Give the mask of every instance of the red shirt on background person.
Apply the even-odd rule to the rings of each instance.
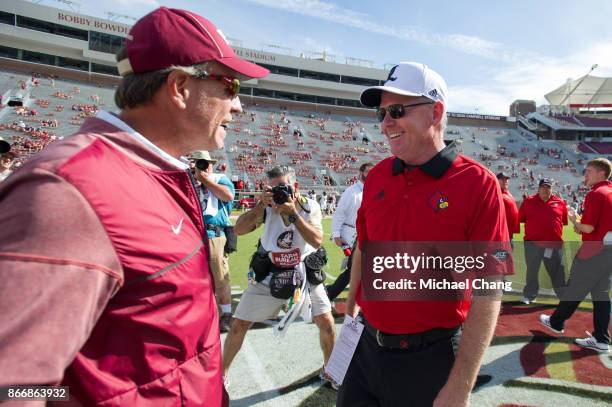
[[[552,181],[546,179],[542,179],[539,184],[538,192],[535,194],[526,198],[522,203],[519,209],[518,214],[519,222],[525,223],[525,235],[524,240],[534,241],[541,245],[546,246],[561,247],[563,240],[563,227],[568,224],[568,211],[565,201],[552,193]],[[558,244],[544,243],[545,242],[558,242]]]
[[[550,278],[556,295],[560,296],[562,290],[566,284],[563,251],[563,228],[568,222],[568,211],[565,201],[553,194],[553,183],[551,179],[544,178],[540,180],[537,193],[525,199],[519,209],[519,221],[525,223],[524,251],[526,266],[526,284],[523,290],[523,297],[522,302],[527,305],[535,301],[539,293],[539,272],[542,261]]]
[[[509,180],[510,176],[503,172],[497,173],[497,178],[499,182],[502,193],[502,197],[504,205],[507,223],[508,230],[511,240],[513,234],[520,233],[520,225],[518,219],[518,209],[515,200],[513,196],[509,190]]]
[[[569,218],[573,224],[575,231],[581,234],[583,242],[573,262],[569,282],[564,291],[562,300],[558,305],[552,315],[540,314],[539,322],[556,334],[564,334],[564,324],[573,315],[580,303],[590,294],[593,307],[593,320],[594,330],[585,338],[576,338],[574,342],[578,346],[604,353],[609,353],[611,338],[609,330],[611,311],[610,293],[612,254],[612,183],[610,179],[612,172],[612,162],[604,157],[590,160],[585,170],[584,179],[586,186],[592,188],[585,198],[583,217],[580,219],[573,209],[569,212]]]

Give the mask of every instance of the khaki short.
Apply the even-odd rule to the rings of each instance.
[[[244,291],[234,314],[234,318],[254,322],[260,322],[269,319],[273,319],[277,317],[281,307],[288,301],[273,297],[270,293],[269,286],[261,283],[249,284],[248,288]],[[312,315],[316,316],[331,312],[331,304],[324,287],[324,284],[319,284],[311,290]]]
[[[223,250],[226,242],[226,236],[208,238],[209,244],[209,249],[210,253],[209,266],[214,279],[216,288],[220,285],[223,280],[229,281],[229,268],[228,257]]]

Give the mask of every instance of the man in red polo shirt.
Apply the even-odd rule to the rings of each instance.
[[[478,163],[445,146],[443,137],[446,120],[447,93],[444,78],[423,64],[404,62],[392,68],[384,85],[366,89],[361,96],[362,105],[377,107],[377,115],[394,157],[387,158],[371,169],[364,187],[362,204],[357,216],[358,245],[355,249],[346,315],[356,316],[360,308],[364,329],[338,394],[337,406],[394,405],[466,406],[485,351],[492,336],[499,311],[499,301],[480,297],[455,301],[417,300],[389,301],[383,298],[371,299],[363,296],[376,270],[362,267],[362,258],[368,258],[368,244],[400,242],[418,244],[422,242],[503,242],[509,250],[509,240],[501,193],[494,174]],[[461,342],[455,355],[462,325],[463,331]],[[498,250],[507,259],[508,251]],[[468,195],[468,190],[479,191]]]
[[[593,310],[594,332],[586,338],[574,340],[577,345],[601,352],[609,352],[609,347],[611,340],[609,329],[611,306],[609,294],[610,288],[610,277],[612,270],[612,183],[609,179],[612,172],[612,163],[604,158],[597,158],[589,162],[585,171],[585,184],[592,188],[585,198],[583,214],[580,221],[572,209],[570,217],[576,231],[582,234],[583,243],[573,262],[568,286],[564,293],[561,301],[552,315],[540,315],[540,322],[555,333],[563,333],[564,322],[571,317],[579,305],[586,297],[589,292],[593,301]]]
[[[507,225],[509,233],[511,240],[514,233],[520,233],[520,225],[518,221],[518,209],[514,198],[509,189],[509,182],[510,176],[504,172],[497,173],[497,178],[499,182],[502,193],[502,196],[506,215]]]
[[[560,298],[560,294],[565,285],[565,277],[563,259],[563,226],[568,224],[568,213],[565,201],[553,194],[553,183],[552,179],[542,178],[539,183],[538,192],[524,200],[519,209],[519,222],[525,223],[524,249],[526,264],[526,284],[523,291],[522,303],[529,304],[535,301],[539,291],[539,284],[538,277],[540,266],[543,261],[552,283],[556,295]]]

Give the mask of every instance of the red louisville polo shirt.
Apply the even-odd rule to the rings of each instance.
[[[508,229],[511,238],[513,234],[520,232],[520,225],[518,221],[518,209],[516,203],[512,194],[508,191],[502,191],[502,196],[505,210]]]
[[[594,185],[589,193],[586,195],[583,208],[583,215],[580,223],[593,226],[594,230],[590,233],[583,233],[582,238],[583,242],[601,242],[598,244],[583,244],[577,256],[583,259],[591,257],[599,253],[601,249],[603,240],[607,233],[612,233],[612,182],[608,181],[603,181]]]
[[[539,242],[562,242],[563,226],[568,224],[568,213],[565,201],[554,195],[545,203],[537,194],[534,194],[523,201],[519,209],[519,222],[525,223],[525,235],[524,240]],[[546,247],[546,243],[540,243]],[[552,246],[560,246],[560,243]]]
[[[439,241],[509,241],[500,188],[494,175],[477,162],[446,148],[428,162],[418,167],[408,167],[399,158],[388,157],[370,170],[364,189],[362,204],[358,212],[357,226],[360,248],[367,241],[409,241],[416,242]],[[356,300],[368,322],[383,332],[396,334],[422,332],[438,327],[454,327],[464,323],[470,306],[470,300],[454,301],[366,301],[362,299],[361,286],[357,290]],[[362,270],[362,279],[365,273],[372,273],[372,270]]]

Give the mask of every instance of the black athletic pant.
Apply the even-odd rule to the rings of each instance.
[[[424,406],[430,407],[441,389],[446,383],[455,359],[455,350],[458,346],[459,334],[454,338],[450,338],[413,350],[399,350],[383,348],[378,345],[375,339],[371,334],[364,330],[337,397],[337,407],[371,407],[375,406],[386,407],[396,406],[400,407],[411,406],[417,407]]]
[[[349,285],[350,281],[350,276],[352,264],[353,253],[355,249],[355,244],[352,249],[351,255],[347,258],[347,267],[338,277],[332,284],[326,286],[328,298],[332,301]]]
[[[565,321],[571,317],[581,302],[590,292],[593,303],[593,320],[594,328],[593,335],[598,342],[610,344],[611,340],[609,329],[611,306],[610,295],[610,279],[612,272],[612,247],[599,254],[588,259],[580,259],[576,257],[573,262],[569,282],[561,301],[550,318],[551,325],[556,329],[563,329]]]
[[[534,241],[525,241],[524,246],[526,265],[527,269],[526,274],[526,285],[523,291],[523,296],[530,300],[534,300],[537,296],[539,291],[539,271],[542,260],[546,270],[550,278],[556,295],[560,298],[565,284],[565,276],[563,258],[563,248],[552,249],[552,253],[550,258],[543,257],[547,249],[537,245]]]

